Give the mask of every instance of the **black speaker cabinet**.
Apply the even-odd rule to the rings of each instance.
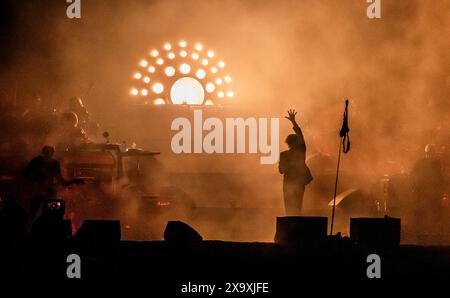
[[[190,244],[197,243],[203,240],[202,236],[195,230],[187,224],[180,221],[169,221],[164,232],[164,238],[168,243],[179,244],[183,245],[184,244]]]
[[[105,245],[118,244],[121,239],[121,226],[119,220],[85,220],[80,228],[77,232],[76,236],[76,240],[86,243],[97,245]]]
[[[41,217],[34,223],[31,230],[32,240],[39,242],[51,242],[55,243],[67,241],[72,238],[72,233],[71,220],[57,219],[50,219]]]
[[[350,223],[350,238],[358,245],[368,248],[373,248],[386,249],[398,247],[400,245],[401,223],[400,218],[387,218],[351,218]]]
[[[277,217],[276,229],[275,242],[280,244],[287,245],[314,246],[324,242],[327,237],[327,229],[328,217],[311,217],[289,216],[287,217]]]

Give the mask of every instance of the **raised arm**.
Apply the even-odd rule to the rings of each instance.
[[[299,139],[299,145],[306,150],[306,146],[303,133],[300,127],[297,123],[295,118],[297,114],[297,113],[295,110],[291,109],[289,110],[288,111],[288,116],[284,117],[289,120],[290,120],[293,126],[293,129]]]

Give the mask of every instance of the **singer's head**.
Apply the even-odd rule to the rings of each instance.
[[[297,135],[295,134],[291,134],[289,135],[288,135],[285,141],[290,149],[298,148],[300,145],[300,141]]]

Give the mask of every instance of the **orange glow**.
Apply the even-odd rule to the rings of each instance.
[[[157,206],[163,207],[168,206],[172,205],[171,204],[170,202],[166,201],[158,201],[157,204]]]
[[[210,105],[220,106],[221,99],[234,97],[234,93],[228,83],[232,82],[231,76],[220,71],[226,66],[223,60],[217,60],[217,55],[214,50],[209,49],[201,43],[189,44],[184,40],[180,40],[174,43],[168,41],[164,43],[158,48],[152,48],[148,53],[148,58],[139,61],[140,67],[145,67],[145,71],[138,69],[133,74],[133,78],[138,80],[137,85],[132,87],[129,94],[135,96],[148,97],[142,100],[142,102],[158,105],[169,104]]]

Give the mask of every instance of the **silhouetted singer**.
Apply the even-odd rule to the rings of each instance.
[[[286,215],[300,215],[302,210],[303,198],[306,185],[310,183],[313,179],[309,169],[306,164],[306,145],[302,131],[295,119],[296,114],[295,110],[289,110],[286,119],[290,120],[293,125],[293,130],[296,132],[287,136],[286,141],[289,147],[289,150],[281,152],[279,164],[279,172],[284,175],[283,178],[283,192]]]

